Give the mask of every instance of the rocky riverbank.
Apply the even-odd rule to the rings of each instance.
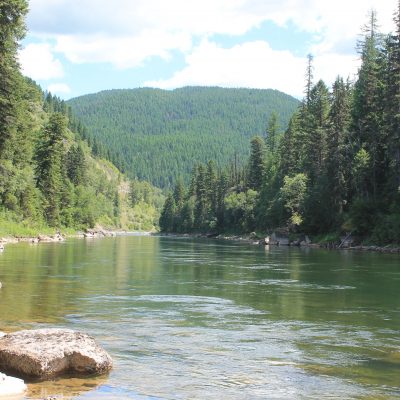
[[[374,252],[396,254],[400,254],[400,247],[396,246],[355,245],[351,238],[347,237],[343,237],[339,241],[335,241],[319,243],[314,242],[307,236],[290,239],[288,236],[280,235],[276,233],[262,237],[253,232],[254,233],[240,235],[214,234],[172,234],[174,233],[161,234],[162,236],[183,237],[201,238],[216,239],[234,241],[263,246],[287,246],[292,247],[315,248],[338,250],[343,250],[369,252]]]
[[[61,232],[57,232],[51,235],[40,234],[36,236],[27,237],[9,236],[0,238],[0,250],[4,250],[4,246],[8,244],[14,244],[24,242],[35,244],[41,243],[62,242],[69,237],[82,238],[86,238],[91,239],[91,238],[114,237],[117,235],[117,231],[112,231],[100,228],[96,229],[89,229],[83,232],[77,232],[73,234],[62,234]]]

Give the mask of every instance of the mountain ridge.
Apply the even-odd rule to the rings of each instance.
[[[187,181],[194,164],[214,158],[220,167],[230,162],[236,154],[239,159],[245,159],[248,154],[248,144],[251,136],[264,134],[270,117],[273,112],[277,112],[282,130],[286,127],[289,119],[300,102],[291,96],[273,89],[225,88],[217,87],[187,86],[171,90],[154,88],[114,89],[81,96],[67,101],[74,113],[88,129],[88,140],[98,142],[103,151],[107,151],[115,164],[131,176],[150,181],[158,186],[169,187],[180,174]]]

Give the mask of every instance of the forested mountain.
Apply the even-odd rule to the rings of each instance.
[[[268,121],[274,111],[278,114],[278,121],[281,128],[285,129],[289,120],[299,103],[295,98],[275,90],[237,89],[227,89],[215,87],[187,87],[170,91],[146,88],[127,90],[112,90],[84,96],[67,101],[76,115],[87,127],[86,136],[99,154],[107,153],[117,166],[131,176],[150,181],[160,187],[168,187],[180,175],[187,181],[194,164],[212,159],[220,166],[228,164],[236,158],[236,163],[243,163],[248,155],[248,141],[252,136],[265,134]]]
[[[332,242],[344,234],[351,234],[361,241],[369,240],[376,244],[400,244],[400,2],[396,11],[394,33],[384,36],[378,31],[375,13],[371,12],[370,18],[363,32],[363,37],[358,44],[362,64],[354,83],[338,77],[330,90],[323,81],[313,82],[313,61],[310,55],[307,69],[304,99],[292,117],[284,134],[278,141],[274,121],[270,121],[267,138],[256,136],[251,141],[249,160],[241,171],[230,168],[218,169],[214,162],[197,166],[192,175],[190,187],[179,181],[166,200],[160,220],[161,230],[184,232],[250,232],[256,230],[263,232],[280,227],[295,235],[322,235]]]
[[[23,37],[25,28],[24,19],[27,9],[27,2],[23,0],[0,1],[0,207],[0,235],[30,235],[50,229],[82,229],[93,226],[98,223],[106,227],[118,227],[152,229],[157,218],[157,208],[163,200],[159,190],[144,182],[135,182],[136,198],[134,205],[131,199],[130,185],[119,171],[108,160],[93,157],[91,149],[83,138],[84,128],[72,114],[70,109],[64,102],[50,94],[46,94],[32,81],[22,76],[16,59],[19,40]]]

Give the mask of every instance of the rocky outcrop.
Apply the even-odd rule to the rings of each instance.
[[[2,245],[4,250],[4,244],[15,244],[21,242],[37,243],[42,242],[60,242],[65,240],[64,235],[63,237],[61,233],[57,233],[53,235],[45,235],[41,234],[36,237],[14,237],[0,238],[0,251]]]
[[[44,235],[40,235],[36,238],[35,239],[34,237],[32,242],[38,243],[36,242],[56,242],[63,241],[65,240],[63,236],[59,233],[54,234],[56,235],[48,236]],[[37,241],[34,240],[37,239]]]
[[[0,399],[12,398],[13,399],[20,398],[16,396],[23,395],[27,388],[23,380],[16,378],[8,376],[0,372]]]
[[[116,232],[105,230],[100,228],[98,229],[89,229],[83,234],[84,238],[93,238],[110,237],[114,237],[116,236]]]
[[[96,344],[93,338],[86,334],[67,329],[40,329],[38,330],[28,330],[16,332],[0,337],[0,370],[13,372],[19,376],[40,379],[46,379],[65,374],[79,375],[102,374],[112,369],[112,360],[106,351]]]

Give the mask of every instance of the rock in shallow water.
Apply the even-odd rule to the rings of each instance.
[[[11,398],[18,398],[15,396],[21,395],[25,392],[27,388],[23,380],[16,378],[7,376],[7,375],[0,373],[0,399]]]
[[[26,330],[8,334],[0,338],[0,370],[12,371],[21,376],[41,379],[45,379],[64,374],[84,375],[105,373],[112,368],[112,360],[106,351],[96,344],[93,338],[86,334],[67,329],[40,329],[38,330]]]

